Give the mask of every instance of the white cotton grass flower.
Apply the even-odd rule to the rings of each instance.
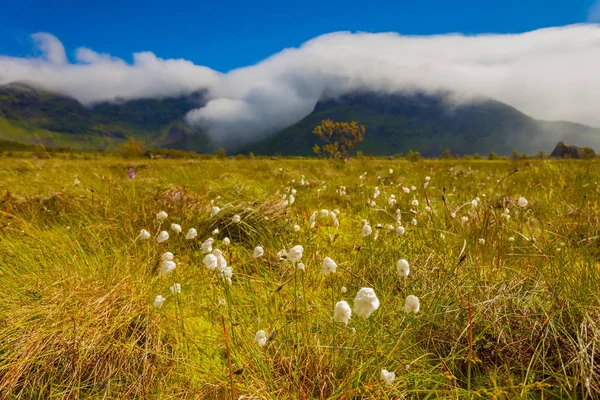
[[[211,208],[210,217],[213,217],[217,215],[221,210],[219,207],[215,206],[214,206]]]
[[[156,308],[160,308],[162,307],[165,300],[166,300],[163,296],[159,295],[157,295],[154,300],[153,306]]]
[[[418,313],[420,309],[420,303],[419,298],[413,295],[409,295],[406,299],[405,304],[405,312],[408,313]]]
[[[258,345],[262,347],[266,345],[267,340],[267,336],[265,331],[264,330],[260,330],[256,332],[254,340]]]
[[[322,209],[320,212],[322,217],[325,218],[327,218],[329,215],[329,211],[326,209]]]
[[[174,259],[174,255],[170,252],[165,252],[161,257],[162,260],[165,261],[172,261]]]
[[[397,203],[397,199],[396,201],[395,195],[392,194],[388,200],[388,206],[390,207],[394,207]]]
[[[289,205],[292,205],[295,201],[295,196],[292,194],[290,194],[289,199]]]
[[[412,187],[411,185],[411,190],[414,191],[416,191],[416,187],[413,185]]]
[[[174,223],[172,223],[171,226],[171,230],[172,230],[177,233],[181,233],[182,231],[181,225]]]
[[[169,238],[169,233],[166,231],[161,231],[157,237],[156,240],[158,244],[162,243],[168,240]]]
[[[212,245],[214,241],[214,239],[212,238],[208,238],[207,240],[202,243],[201,248],[203,253],[208,253],[212,252]]]
[[[380,303],[373,289],[371,288],[362,288],[358,291],[354,301],[354,312],[360,317],[364,318],[368,318],[373,312],[379,308]]]
[[[180,294],[181,292],[181,287],[179,283],[175,283],[170,287],[170,291],[174,294]]]
[[[305,264],[302,263],[298,263],[297,266],[298,270],[305,271]]]
[[[379,231],[377,230],[376,230],[373,236],[373,240],[376,241],[377,241],[379,235]]]
[[[454,219],[456,218],[456,213],[452,212],[450,215],[451,218]]]
[[[395,231],[399,235],[404,235],[405,231],[405,228],[402,226],[398,226]]]
[[[160,272],[164,275],[168,274],[174,271],[176,267],[176,263],[174,261],[170,260],[163,260],[161,264]]]
[[[388,372],[387,370],[383,369],[381,371],[381,380],[387,385],[392,385],[395,378],[396,377],[395,372]]]
[[[511,236],[511,237],[508,238],[509,243],[510,242],[514,242],[515,240],[515,238]]]
[[[213,254],[208,254],[204,257],[203,262],[206,268],[210,270],[215,270],[218,266],[218,257]]]
[[[222,240],[222,244],[225,246],[229,246],[231,242],[229,238],[227,237],[226,237]]]
[[[472,207],[475,208],[478,206],[478,199],[473,199],[471,202]]]
[[[237,214],[232,217],[232,222],[237,224],[241,222],[241,217]]]
[[[225,258],[223,257],[222,252],[218,249],[214,249],[212,252],[213,255],[217,257],[217,267],[219,270],[223,269],[227,267],[227,262]]]
[[[229,283],[230,284],[232,283],[231,279],[233,274],[233,271],[231,267],[228,267],[226,266],[222,268],[219,267],[218,270],[219,274],[223,280]]]
[[[478,241],[479,244],[481,245],[485,245],[485,239],[483,238],[479,238]]]
[[[527,207],[528,203],[528,201],[527,199],[523,197],[519,197],[517,203],[519,207],[523,208]]]
[[[463,216],[461,219],[462,223],[465,223],[469,221],[469,218],[467,216]]]
[[[399,276],[404,277],[408,277],[408,276],[410,272],[410,267],[408,261],[404,259],[400,259],[397,263],[396,268],[397,266],[397,272]]]
[[[157,221],[161,221],[167,218],[168,216],[168,215],[165,211],[161,211],[157,213],[156,217]]]
[[[414,226],[416,226],[418,222],[416,218],[413,218],[411,221]]]
[[[432,212],[432,210],[430,206],[426,206],[424,209],[426,210],[424,211],[431,212]]]
[[[390,231],[394,231],[395,228],[394,227],[392,224],[388,224],[386,227],[387,230]]]
[[[372,229],[370,225],[367,223],[365,223],[362,228],[362,236],[364,237],[368,236],[372,233]]]
[[[352,312],[350,307],[347,302],[342,300],[336,303],[333,317],[335,321],[341,322],[347,325],[351,317]]]
[[[404,193],[408,194],[410,193],[410,189],[407,187],[403,187],[402,189]]]
[[[341,286],[341,293],[345,294],[347,292],[347,288],[343,286],[342,288]]]
[[[198,234],[196,229],[194,228],[190,228],[186,234],[185,239],[190,240],[192,240],[196,238]]]
[[[299,261],[302,257],[303,253],[303,246],[299,245],[297,245],[293,247],[287,252],[287,260],[293,263],[294,264]]]
[[[256,258],[262,257],[264,254],[264,249],[260,246],[256,246],[253,252],[253,257]]]
[[[445,236],[444,233],[440,233],[440,236],[439,236],[441,240],[445,240]]]
[[[299,225],[294,225],[293,228],[294,232],[299,232],[301,229]]]
[[[374,194],[373,193],[373,198],[376,199],[379,197],[380,193],[380,191],[378,187],[375,187]]]
[[[78,178],[74,178],[73,184],[75,185],[73,186],[77,186],[81,183],[80,182]]]
[[[419,203],[420,202],[416,199],[413,199],[411,203],[412,206],[417,207],[418,207]]]
[[[294,196],[297,194],[297,190],[295,189],[291,189],[291,195],[295,195]]]
[[[140,240],[146,240],[150,239],[151,235],[147,230],[143,229],[141,229],[139,233],[139,236]]]
[[[327,275],[330,273],[335,273],[337,268],[337,265],[334,260],[329,257],[326,257],[323,261],[322,266],[322,270],[325,275]]]

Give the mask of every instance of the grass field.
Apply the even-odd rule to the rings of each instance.
[[[128,161],[109,159],[82,161],[14,159],[2,158],[0,170],[0,398],[92,398],[345,398],[496,398],[501,399],[600,398],[600,164],[596,161],[419,161],[351,160],[347,165],[314,160]],[[209,236],[231,269],[205,267]],[[353,312],[347,324],[333,318],[335,305],[345,299]],[[374,301],[354,305],[360,288],[373,288],[379,304]],[[176,266],[172,273],[162,274],[164,252],[172,252]],[[304,246],[301,259],[293,263],[284,254],[296,245]],[[406,313],[406,297],[418,296],[420,311]],[[326,275],[322,269],[326,256],[334,260],[338,270]],[[408,277],[398,273],[397,262],[404,258],[410,266]],[[395,372],[395,380],[382,381],[381,371]],[[163,229],[170,238],[161,244],[156,240]],[[364,221],[369,223],[373,233],[363,237]],[[191,227],[198,231],[194,239],[184,238]],[[264,255],[254,258],[255,246],[264,248]],[[147,241],[140,237],[141,228],[152,234]],[[170,228],[173,222],[182,226],[181,234]],[[157,222],[160,210],[169,216]],[[211,217],[213,204],[221,210]],[[127,177],[131,166],[137,176]]]

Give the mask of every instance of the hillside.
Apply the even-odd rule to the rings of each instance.
[[[489,99],[462,105],[451,104],[443,95],[413,94],[384,95],[365,92],[350,94],[337,99],[325,99],[319,102],[312,113],[299,122],[264,140],[241,149],[226,149],[231,152],[291,155],[312,155],[312,147],[318,141],[311,131],[322,119],[355,120],[366,126],[367,132],[358,149],[369,155],[391,155],[416,150],[427,156],[437,156],[447,147],[455,154],[490,153],[509,154],[514,149],[530,153],[540,150],[550,151],[558,141],[564,140],[580,146],[594,146],[600,138],[600,130],[583,125],[562,121],[557,122],[539,121],[503,103]],[[22,83],[0,86],[0,139],[27,144],[44,144],[45,146],[111,150],[131,136],[146,142],[147,147],[175,148],[200,152],[215,151],[204,131],[186,125],[183,121],[189,111],[205,104],[204,92],[197,92],[188,96],[99,103],[88,107],[69,97],[39,89]]]
[[[365,139],[356,149],[371,155],[391,155],[416,150],[427,156],[437,156],[446,148],[457,154],[488,154],[491,150],[501,154],[510,154],[513,149],[531,153],[541,150],[549,150],[560,140],[566,139],[580,145],[592,145],[600,140],[600,130],[583,125],[562,121],[558,122],[538,121],[503,103],[489,99],[462,105],[452,105],[441,96],[424,94],[400,95],[383,95],[372,93],[356,93],[339,98],[320,101],[313,112],[302,120],[270,138],[247,147],[244,151],[265,154],[309,155],[318,139],[311,131],[321,120],[329,118],[337,121],[355,120],[366,126]]]
[[[131,136],[145,141],[149,147],[159,147],[174,148],[202,151],[207,148],[208,138],[204,134],[185,125],[183,119],[187,112],[204,104],[203,93],[199,92],[186,96],[158,99],[141,99],[129,101],[105,102],[86,107],[73,98],[50,92],[21,83],[0,86],[0,139],[33,144],[42,143],[48,146],[80,148],[93,148],[111,150],[119,143]]]

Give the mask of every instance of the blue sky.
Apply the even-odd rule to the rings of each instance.
[[[33,44],[29,35],[39,31],[52,33],[62,41],[71,61],[76,48],[83,46],[130,61],[132,53],[140,51],[151,51],[161,58],[183,58],[224,72],[234,68],[253,64],[287,47],[294,47],[318,35],[335,31],[397,32],[409,35],[423,35],[454,32],[469,34],[482,33],[518,33],[545,27],[566,25],[588,21],[594,0],[517,0],[488,2],[483,0],[375,1],[251,1],[156,1],[152,0],[118,1],[89,1],[59,0],[53,1],[7,0],[0,11],[0,54],[24,57],[33,54]]]

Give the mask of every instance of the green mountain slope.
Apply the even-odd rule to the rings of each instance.
[[[162,147],[204,151],[208,145],[208,137],[202,132],[183,124],[183,119],[187,112],[204,104],[203,93],[198,92],[188,96],[173,97],[160,99],[146,99],[96,104],[90,107],[86,107],[73,98],[50,92],[21,83],[0,86],[0,139],[32,144],[42,143],[48,146],[79,148],[113,149],[119,144],[131,136],[145,141],[149,147]]]
[[[541,149],[550,150],[560,139],[586,146],[600,141],[600,130],[583,125],[566,122],[556,122],[538,121],[503,103],[488,99],[462,105],[453,105],[441,96],[423,94],[399,95],[382,95],[374,93],[356,93],[339,98],[320,101],[313,112],[302,120],[270,138],[247,147],[243,151],[261,154],[310,155],[314,144],[319,142],[312,130],[321,120],[329,118],[338,121],[355,120],[366,126],[365,139],[356,149],[371,155],[391,155],[415,149],[428,156],[437,156],[446,148],[457,154],[487,153],[494,151],[500,154],[509,154],[514,149],[525,152],[535,152]]]

